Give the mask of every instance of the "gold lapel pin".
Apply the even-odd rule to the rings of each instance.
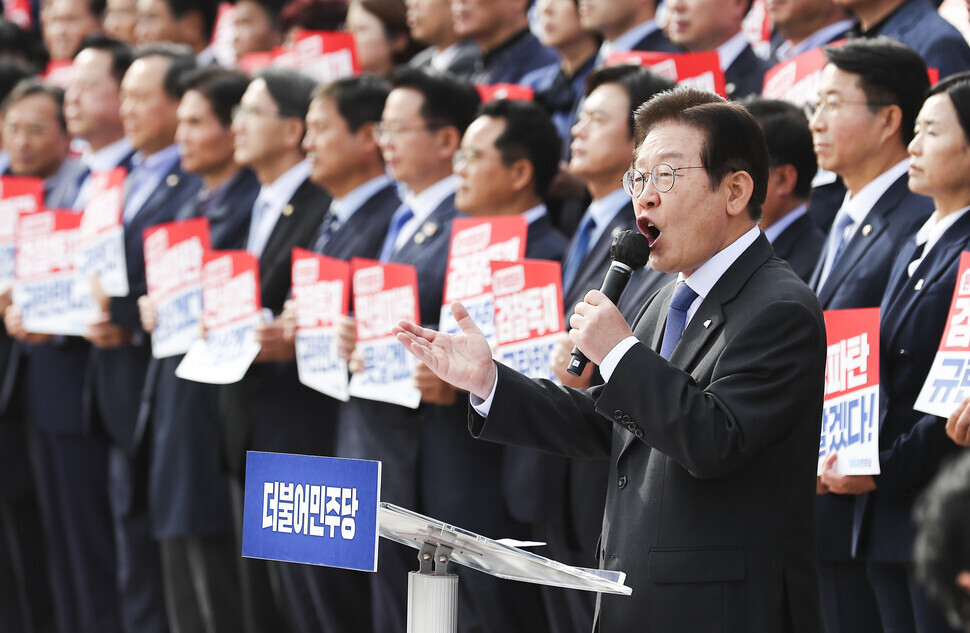
[[[872,231],[872,227],[871,224],[867,224],[862,227],[861,232],[864,237],[866,237],[870,235]]]
[[[424,243],[423,242],[428,238],[424,232],[419,232],[415,234],[414,238],[414,242],[419,245]]]
[[[166,179],[166,183],[168,187],[173,187],[177,186],[179,182],[179,178],[177,174],[169,174]]]
[[[294,208],[292,204],[288,204],[283,207],[282,212],[283,216],[290,216],[294,213]]]
[[[422,227],[421,232],[425,234],[428,237],[432,237],[437,232],[438,228],[434,222],[428,221]]]

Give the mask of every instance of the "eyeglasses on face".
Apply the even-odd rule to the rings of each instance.
[[[661,163],[652,168],[647,174],[635,169],[631,169],[625,172],[621,180],[624,191],[633,198],[637,198],[642,194],[648,180],[652,181],[655,189],[660,192],[668,192],[673,188],[676,178],[676,172],[691,169],[705,169],[701,166],[692,166],[673,168],[669,164]]]

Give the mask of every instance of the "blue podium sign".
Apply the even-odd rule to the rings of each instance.
[[[378,510],[380,491],[381,462],[249,451],[247,458],[242,544],[242,556],[320,565],[373,572],[377,570]]]

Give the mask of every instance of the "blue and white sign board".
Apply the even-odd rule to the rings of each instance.
[[[242,555],[246,557],[320,565],[372,572],[377,571],[378,513],[380,494],[381,462],[250,451],[247,458],[242,544]]]

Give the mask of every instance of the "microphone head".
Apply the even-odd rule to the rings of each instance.
[[[648,238],[638,231],[626,230],[617,234],[612,243],[610,250],[610,260],[622,263],[634,270],[641,268],[646,265],[649,259],[650,249]]]

